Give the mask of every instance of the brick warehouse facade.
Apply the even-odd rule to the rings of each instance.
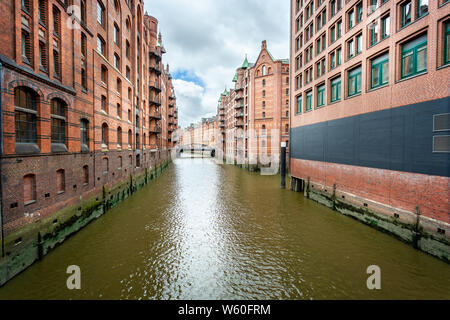
[[[450,208],[450,100],[449,96],[450,64],[450,1],[390,0],[329,0],[291,0],[291,143],[290,147],[291,159],[292,188],[339,211],[394,234],[421,249],[444,259],[449,260]]]
[[[234,79],[235,87],[222,93],[219,99],[217,116],[221,138],[223,142],[223,152],[228,162],[236,162],[252,169],[270,165],[262,162],[261,155],[274,156],[278,157],[280,152],[280,141],[289,142],[289,59],[275,59],[268,50],[266,41],[262,41],[260,53],[255,63],[249,63],[246,57],[242,66],[237,69]],[[272,150],[272,138],[277,146]]]
[[[121,198],[140,185],[138,177],[149,179],[158,168],[169,160],[169,150],[177,145],[172,133],[178,128],[178,115],[175,93],[168,68],[162,66],[162,56],[165,52],[156,19],[143,12],[143,0],[9,0],[0,2],[2,32],[0,54],[1,189],[1,226],[2,258],[11,246],[26,242],[25,230],[51,219],[54,225],[59,224],[58,218],[53,219],[53,214],[72,207],[84,210],[81,203],[92,197],[105,200],[105,189],[113,196],[113,188],[124,183],[130,186],[117,195]],[[4,280],[0,270],[0,284]]]

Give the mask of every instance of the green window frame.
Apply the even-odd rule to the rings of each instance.
[[[405,78],[419,74],[427,71],[427,35],[425,34],[406,43],[401,46],[401,79]]]
[[[412,9],[412,5],[411,1],[407,1],[401,5],[401,26],[403,27],[411,23],[412,21],[412,12],[411,14]]]
[[[340,47],[338,50],[337,48],[337,66],[341,65],[342,57],[342,51]]]
[[[449,64],[450,62],[450,21],[447,21],[445,24],[445,30],[444,49],[444,64]]]
[[[361,34],[357,36],[356,37],[356,55],[362,52],[362,34]]]
[[[390,34],[390,16],[388,15],[383,17],[382,16],[381,22],[381,26],[382,28],[381,33],[381,37],[382,39],[386,39]]]
[[[363,10],[362,3],[361,1],[358,5],[357,3],[356,10],[356,24],[357,24],[362,21],[363,14]]]
[[[297,108],[296,112],[297,114],[301,114],[302,112],[302,96],[300,95],[298,96],[297,97],[297,101],[296,110]]]
[[[354,45],[354,41],[353,39],[348,42],[348,57],[349,59],[355,56]]]
[[[429,0],[417,0],[417,16],[418,18],[426,15],[427,13],[428,15]]]
[[[333,51],[330,55],[330,69],[331,69],[335,68],[336,64],[336,53],[334,52]]]
[[[337,24],[337,39],[339,39],[342,35],[342,21],[339,21]]]
[[[348,27],[349,29],[353,28],[354,24],[354,16],[355,10],[352,9],[349,13],[348,11]]]
[[[336,34],[335,36],[336,31],[336,27],[334,26],[332,26],[330,31],[331,33],[331,43],[334,43],[336,39]]]
[[[378,41],[378,37],[379,29],[378,22],[376,21],[370,25],[370,44],[371,46],[375,45]]]
[[[332,1],[331,2],[331,16],[333,17],[336,13],[336,1],[334,0]]]
[[[306,111],[308,111],[312,110],[312,91],[309,91],[306,95]]]
[[[348,97],[354,96],[361,93],[361,67],[358,67],[348,72]]]
[[[371,60],[371,78],[370,85],[372,89],[388,84],[389,78],[389,53],[384,54]]]
[[[331,82],[331,95],[330,100],[331,102],[335,102],[340,101],[341,97],[341,78],[339,77],[334,79]]]
[[[320,85],[322,86],[317,87],[317,108],[323,107],[325,104],[325,85]]]

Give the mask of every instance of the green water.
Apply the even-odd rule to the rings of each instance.
[[[279,176],[263,176],[228,165],[218,165],[208,159],[178,159],[159,177],[133,196],[89,225],[37,263],[0,288],[0,299],[273,299],[450,299],[450,266],[395,239],[305,198],[301,194],[279,189]],[[66,285],[66,268],[75,264],[81,268],[81,290],[70,291]],[[375,291],[368,290],[366,268],[372,264],[381,267],[381,290]]]

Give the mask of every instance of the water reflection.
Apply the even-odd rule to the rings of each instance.
[[[144,189],[84,229],[38,263],[0,289],[0,298],[147,299],[335,299],[362,298],[369,299],[388,298],[450,298],[450,266],[394,239],[304,198],[301,194],[279,189],[279,178],[257,175],[229,165],[217,165],[209,159],[179,159],[161,176]],[[65,269],[71,264],[80,265],[82,272],[82,291],[67,291]],[[382,272],[382,290],[377,292],[366,289],[366,267],[373,264],[380,265]]]

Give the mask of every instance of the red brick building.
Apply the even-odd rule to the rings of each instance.
[[[441,257],[449,257],[450,209],[450,101],[449,94],[450,72],[450,2],[445,0],[432,1],[424,0],[291,0],[291,142],[290,146],[293,187],[314,195],[315,199],[353,216],[391,232],[427,251]],[[428,245],[433,240],[436,246]]]
[[[237,69],[234,79],[235,87],[221,94],[218,107],[218,115],[220,131],[224,142],[224,154],[229,161],[242,164],[246,167],[255,167],[268,166],[271,160],[264,161],[260,158],[265,155],[278,157],[280,152],[280,141],[289,141],[289,59],[275,59],[268,50],[266,41],[262,41],[260,53],[255,63],[251,63],[245,58],[243,65]],[[272,139],[275,148],[272,147]]]
[[[168,158],[168,149],[175,147],[170,135],[177,126],[177,113],[176,100],[170,74],[163,68],[162,56],[165,52],[158,30],[158,20],[143,12],[143,0],[8,0],[0,2],[1,18],[0,79],[1,93],[0,97],[1,189],[1,214],[2,244],[7,236],[32,223],[47,219],[55,212],[77,204],[83,199],[101,192],[104,187],[111,187],[154,168]]]

